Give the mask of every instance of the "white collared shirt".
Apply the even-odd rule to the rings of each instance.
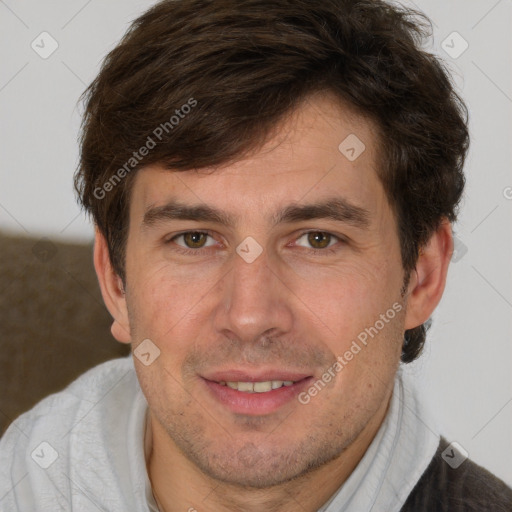
[[[401,367],[397,372],[392,396],[387,414],[375,437],[357,466],[341,487],[318,512],[399,512],[412,490],[430,463],[438,447],[440,440],[437,426],[424,402],[420,398],[410,375]]]
[[[12,423],[0,441],[0,510],[27,512],[67,511],[158,512],[146,468],[145,431],[148,405],[138,383],[131,356],[104,363],[86,372],[62,391],[47,397]],[[398,511],[433,457],[439,442],[436,425],[424,407],[409,377],[400,369],[397,373],[393,394],[386,418],[362,459],[348,479],[318,512]]]

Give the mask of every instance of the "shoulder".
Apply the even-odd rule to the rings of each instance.
[[[60,424],[67,419],[71,419],[70,413],[77,412],[91,404],[96,403],[125,378],[133,380],[135,373],[131,356],[127,356],[105,362],[90,369],[72,382],[62,391],[49,395],[36,404],[33,408],[19,416],[9,427],[2,438],[2,441],[16,433],[24,432],[26,434],[38,426],[41,419],[47,424],[56,423]]]
[[[450,512],[481,512],[485,511],[502,512],[508,512],[512,510],[512,489],[486,469],[467,459],[455,469],[450,466],[443,457],[443,452],[448,448],[449,442],[442,436],[439,446],[430,464],[416,485],[400,512],[419,512],[423,511]],[[454,453],[450,447],[444,456],[453,457]]]
[[[123,415],[128,416],[130,412],[130,405],[139,389],[131,355],[103,363],[87,371],[60,392],[50,395],[13,421],[0,440],[0,499],[8,494],[13,487],[19,488],[28,484],[27,475],[33,480],[34,474],[40,473],[40,468],[46,469],[50,466],[60,466],[65,472],[72,458],[76,457],[77,447],[76,439],[95,439],[97,444],[102,436],[96,436],[110,422],[123,421]],[[56,459],[59,464],[52,464]]]

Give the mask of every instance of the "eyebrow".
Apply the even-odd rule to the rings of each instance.
[[[348,224],[361,229],[367,229],[370,224],[370,212],[362,207],[355,205],[340,197],[337,197],[309,204],[290,204],[280,211],[271,216],[270,220],[273,227],[279,224],[321,219],[330,219]],[[173,200],[163,205],[148,207],[144,214],[141,229],[149,228],[161,222],[173,220],[207,221],[230,227],[237,226],[236,218],[224,211],[216,209],[207,205],[188,205]]]

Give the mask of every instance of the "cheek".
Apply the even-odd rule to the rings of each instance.
[[[374,321],[391,306],[394,301],[398,284],[392,270],[382,265],[364,265],[348,264],[340,268],[334,268],[322,269],[316,272],[304,273],[296,283],[296,292],[298,296],[336,332],[340,330],[337,326],[347,326],[363,322]]]
[[[153,311],[157,313],[161,310],[155,306],[164,306],[175,297],[194,286],[194,280],[186,281],[183,277],[179,275],[179,267],[173,265],[159,256],[152,256],[151,254],[142,252],[132,257],[130,280],[131,288],[137,291],[136,296],[136,300],[145,311]],[[176,301],[178,306],[180,301]]]
[[[173,360],[177,361],[190,347],[190,340],[196,340],[199,330],[204,329],[206,309],[212,306],[211,299],[214,285],[222,276],[219,272],[207,271],[199,267],[180,268],[168,262],[154,262],[146,265],[138,264],[131,275],[130,287],[137,292],[130,297],[130,319],[131,327],[139,340],[146,338],[153,340],[162,349],[172,343]]]
[[[310,278],[310,283],[303,281],[303,286],[298,293],[308,298],[304,301],[308,307],[304,312],[310,328],[314,329],[315,339],[321,339],[325,348],[335,357],[344,356],[348,367],[343,370],[344,375],[341,380],[349,379],[352,384],[370,371],[382,371],[382,379],[387,380],[389,372],[393,370],[395,362],[399,359],[402,341],[404,311],[399,299],[400,275],[391,268],[383,268],[378,266],[363,268],[354,266],[330,276]]]

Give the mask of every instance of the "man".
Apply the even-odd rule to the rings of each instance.
[[[105,303],[113,318],[112,333],[118,341],[131,344],[133,357],[112,361],[92,369],[60,393],[48,397],[14,423],[1,441],[1,510],[216,511],[414,511],[511,510],[512,490],[441,437],[417,390],[400,367],[420,355],[431,314],[441,299],[453,246],[451,228],[464,185],[462,169],[468,145],[466,111],[438,60],[419,49],[420,25],[416,14],[380,1],[332,0],[170,0],[159,3],[135,21],[119,45],[107,56],[100,73],[88,89],[76,189],[96,228],[94,262]]]

